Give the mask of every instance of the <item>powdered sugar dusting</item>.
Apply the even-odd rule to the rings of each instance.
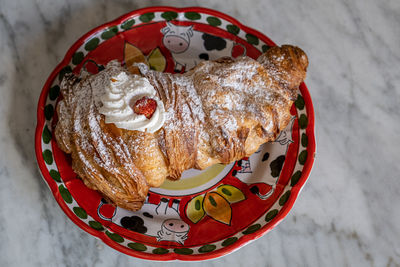
[[[284,80],[290,78],[289,71],[275,77],[274,74],[288,57],[290,53],[280,53],[283,58],[271,57],[278,65],[270,63],[267,56],[263,55],[259,62],[247,57],[203,62],[185,74],[173,74],[157,72],[139,65],[142,76],[148,80],[165,107],[165,121],[162,128],[153,133],[133,131],[115,127],[112,123],[106,124],[103,116],[99,111],[103,106],[101,99],[105,84],[110,82],[110,77],[122,72],[128,76],[132,75],[122,68],[118,62],[111,62],[106,69],[95,75],[79,78],[67,75],[60,86],[64,98],[58,105],[59,122],[56,128],[56,138],[62,149],[72,154],[74,170],[81,176],[88,185],[99,190],[111,199],[126,207],[136,201],[143,201],[147,194],[148,186],[159,186],[166,177],[178,179],[183,171],[193,167],[202,169],[217,163],[229,163],[251,154],[263,143],[274,139],[282,128],[289,122],[293,94],[289,85],[298,85],[301,80],[295,82]],[[306,71],[300,69],[298,78],[304,77]],[[297,65],[291,63],[292,71],[297,71]]]
[[[198,166],[202,165],[199,159],[215,158],[209,162],[222,162],[227,163],[252,153],[255,151],[246,151],[245,146],[246,136],[252,131],[256,131],[260,126],[264,133],[275,132],[279,127],[280,119],[271,114],[272,110],[290,108],[291,101],[277,83],[268,74],[260,63],[248,57],[243,57],[235,60],[227,59],[219,61],[208,61],[200,63],[196,68],[184,74],[177,74],[173,75],[160,73],[150,70],[146,71],[146,76],[158,91],[166,107],[167,113],[164,129],[167,133],[175,135],[187,141],[183,144],[186,150],[204,153],[204,155],[197,155],[192,159]],[[169,147],[176,147],[176,143],[181,144],[181,140],[175,140],[165,143],[163,139],[161,144],[167,156],[173,155],[172,151],[167,151]],[[203,147],[208,151],[199,151],[198,147]],[[185,162],[177,165],[187,165]]]

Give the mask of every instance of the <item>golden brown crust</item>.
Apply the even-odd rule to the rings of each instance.
[[[99,191],[114,204],[130,210],[139,210],[146,197],[149,187],[160,186],[166,177],[174,180],[179,179],[183,171],[192,168],[204,169],[216,163],[229,163],[254,153],[261,144],[275,139],[279,133],[290,121],[290,109],[299,84],[304,80],[308,61],[303,51],[293,46],[272,47],[256,61],[246,57],[235,59],[226,58],[215,61],[203,62],[185,74],[168,74],[149,70],[142,73],[156,89],[166,111],[166,119],[162,128],[154,134],[120,129],[104,122],[104,116],[100,114],[94,102],[96,79],[107,79],[107,73],[80,79],[74,76],[66,76],[61,85],[62,99],[57,108],[59,119],[54,133],[59,146],[63,151],[71,154],[74,170],[82,179],[88,187]]]
[[[276,81],[284,88],[289,90],[289,92],[295,92],[300,84],[304,80],[306,76],[306,72],[308,65],[308,59],[305,53],[299,48],[295,46],[289,45],[283,45],[280,47],[276,46],[271,48],[267,50],[267,52],[260,56],[258,60],[265,68],[270,76]]]

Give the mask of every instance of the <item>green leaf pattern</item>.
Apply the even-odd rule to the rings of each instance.
[[[73,200],[72,195],[62,183],[58,188],[61,196],[66,203],[72,204]],[[89,52],[97,48],[100,43],[100,38],[93,37],[85,43],[84,49]],[[101,35],[102,39],[106,40],[114,36],[118,33],[118,26],[113,26],[104,31]],[[78,206],[71,208],[76,216],[84,220],[88,219],[88,213],[82,208]],[[133,250],[141,252],[149,250],[147,246],[141,243],[131,243],[125,245]],[[72,54],[72,64],[77,65],[81,63],[85,56],[81,50]],[[208,253],[214,251],[218,247],[214,244],[206,244],[197,249],[198,253]],[[56,85],[49,89],[49,99],[55,101],[59,95],[60,91],[60,86]],[[52,135],[47,125],[43,128],[42,138],[44,143],[49,145]],[[54,114],[54,106],[51,104],[47,104],[44,109],[45,118],[50,121]],[[105,233],[110,239],[118,243],[124,243],[124,238],[116,233],[112,233],[106,230]],[[53,162],[52,150],[46,149],[43,152],[43,160],[50,166]],[[222,25],[221,19],[209,15],[206,20],[209,25],[217,27]],[[273,220],[279,213],[279,209],[272,209],[266,213],[265,220],[267,223]],[[194,253],[193,249],[184,247],[172,249],[175,253],[185,255],[190,255]],[[161,17],[167,21],[176,19],[178,16],[177,12],[168,11],[162,13]],[[308,117],[304,114],[300,114],[298,121],[300,129],[305,129],[308,124]],[[257,223],[250,226],[242,232],[245,235],[256,232],[263,226]],[[87,223],[92,228],[99,231],[104,231],[105,229],[101,223],[90,219]],[[201,14],[194,12],[186,12],[184,15],[186,19],[195,21],[201,19]],[[152,21],[155,17],[155,13],[147,13],[140,16],[139,20],[144,23]],[[237,243],[238,237],[234,236],[226,239],[221,243],[222,248]],[[247,42],[253,45],[258,45],[260,41],[257,37],[248,33],[245,36]],[[289,190],[284,193],[280,198],[278,202],[280,206],[284,206],[290,197],[291,191]],[[232,24],[227,24],[226,29],[230,34],[238,35],[240,31],[239,27]],[[304,100],[302,96],[299,94],[295,102],[296,109],[303,110],[305,106]],[[130,29],[135,23],[135,19],[132,18],[122,23],[120,27],[124,30]],[[57,170],[49,170],[50,176],[58,183],[62,182],[60,174]],[[301,171],[297,171],[292,176],[290,182],[290,186],[296,185],[301,176]],[[158,247],[151,250],[151,253],[162,255],[170,252],[167,248]],[[307,158],[307,150],[304,150],[299,153],[299,163],[303,166]],[[60,71],[59,76],[60,82],[65,74],[72,71],[71,66],[66,66]],[[308,144],[308,138],[306,134],[302,132],[301,139],[301,145],[306,148]],[[262,52],[265,52],[271,47],[265,44],[261,46]]]

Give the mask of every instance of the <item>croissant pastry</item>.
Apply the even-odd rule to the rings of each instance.
[[[126,209],[135,210],[140,209],[147,195],[149,187],[159,187],[166,178],[174,180],[179,179],[183,171],[191,168],[204,169],[216,163],[226,164],[250,155],[256,151],[261,144],[274,140],[290,121],[290,109],[296,96],[298,87],[305,78],[308,59],[304,52],[298,47],[287,45],[271,48],[256,60],[246,57],[241,57],[236,59],[224,58],[214,61],[204,61],[184,74],[172,74],[153,71],[139,64],[140,75],[131,74],[116,61],[110,62],[104,70],[95,75],[79,77],[72,74],[66,75],[60,86],[63,98],[57,105],[58,120],[55,130],[55,137],[60,148],[72,156],[72,167],[88,187],[97,190],[112,203]]]

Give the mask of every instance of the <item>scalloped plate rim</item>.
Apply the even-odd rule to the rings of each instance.
[[[180,8],[168,6],[153,6],[134,10],[123,15],[111,21],[94,28],[83,35],[69,48],[61,62],[57,65],[48,78],[41,91],[39,98],[37,112],[37,123],[35,133],[35,152],[40,173],[50,189],[56,201],[64,212],[75,224],[88,233],[101,240],[109,246],[125,254],[143,259],[157,261],[202,261],[217,258],[231,253],[264,235],[270,231],[284,219],[293,207],[298,195],[309,177],[314,161],[316,151],[314,110],[311,97],[305,83],[302,84],[301,92],[305,102],[306,113],[309,119],[307,129],[307,134],[309,137],[309,143],[307,146],[307,152],[311,152],[307,158],[302,170],[302,174],[299,180],[291,189],[291,193],[288,200],[281,209],[278,215],[272,221],[265,225],[255,232],[241,237],[232,245],[205,254],[185,255],[172,252],[162,255],[136,251],[123,246],[113,241],[103,232],[98,231],[90,227],[78,218],[68,207],[59,193],[56,186],[48,181],[54,181],[50,176],[42,156],[41,143],[42,130],[45,123],[45,119],[43,114],[43,110],[51,83],[58,74],[62,67],[69,63],[69,59],[78,48],[93,34],[112,25],[119,24],[131,17],[150,12],[174,11],[175,12],[196,12],[209,14],[226,20],[238,26],[245,31],[265,40],[274,45],[277,45],[261,32],[244,25],[231,16],[215,10],[202,7],[188,7]]]

